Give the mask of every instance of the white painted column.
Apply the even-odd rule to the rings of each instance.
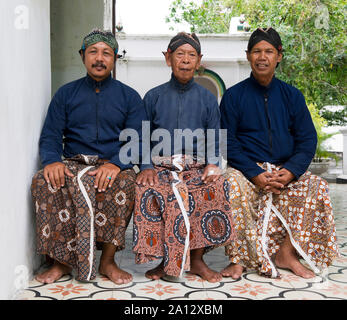
[[[0,27],[2,39],[2,50],[0,50],[1,71],[0,84],[1,91],[0,100],[0,137],[1,155],[0,160],[1,176],[0,193],[1,197],[0,216],[0,250],[1,254],[0,273],[1,277],[0,292],[0,299],[13,299],[17,291],[26,285],[34,270],[41,262],[36,252],[35,221],[31,198],[30,189],[32,177],[39,167],[38,142],[43,120],[51,97],[50,37],[50,0],[0,0]]]
[[[347,180],[347,126],[346,128],[340,129],[340,131],[343,135],[343,177],[344,175]]]

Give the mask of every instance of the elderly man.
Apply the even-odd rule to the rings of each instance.
[[[267,276],[276,277],[280,275],[277,268],[285,268],[304,278],[311,278],[323,268],[328,266],[338,254],[335,225],[326,181],[306,171],[315,153],[317,139],[316,132],[303,96],[299,90],[275,77],[275,70],[283,57],[282,43],[279,35],[272,27],[265,30],[258,28],[250,37],[247,50],[247,57],[252,71],[250,77],[228,89],[221,100],[221,126],[228,130],[228,146],[227,157],[228,163],[231,167],[227,175],[229,183],[228,189],[238,240],[226,247],[226,253],[229,257],[231,264],[221,272],[225,276],[230,276],[236,279],[240,277],[245,267],[256,269],[259,273]],[[306,261],[307,267],[300,262],[299,256]]]
[[[39,144],[40,156],[44,168],[34,176],[32,184],[32,193],[37,219],[37,247],[38,253],[47,255],[54,260],[54,264],[46,271],[35,278],[42,283],[52,283],[75,268],[78,280],[93,280],[96,275],[96,247],[102,248],[99,268],[99,272],[118,284],[126,283],[132,280],[132,276],[118,267],[114,260],[115,252],[124,248],[125,232],[132,214],[134,202],[134,189],[136,176],[131,164],[123,164],[118,154],[123,143],[119,141],[120,132],[125,128],[135,129],[141,135],[141,123],[146,117],[142,100],[137,92],[119,81],[112,79],[111,74],[117,57],[118,43],[112,33],[99,30],[94,30],[83,39],[80,55],[87,71],[87,76],[60,87],[51,101],[42,131]]]
[[[214,161],[199,152],[199,144],[208,149],[212,148],[206,138],[206,132],[209,128],[217,131],[220,127],[220,114],[216,98],[206,89],[194,82],[194,73],[199,68],[202,55],[199,40],[195,34],[179,33],[170,42],[165,57],[167,65],[172,69],[171,80],[149,91],[144,98],[145,109],[151,124],[152,137],[161,130],[169,136],[170,141],[163,142],[163,150],[154,156],[159,144],[152,143],[152,156],[154,165],[142,165],[142,170],[137,179],[134,219],[134,250],[137,264],[160,258],[162,262],[155,268],[146,272],[146,277],[157,280],[165,275],[180,277],[185,269],[199,275],[205,280],[212,282],[221,281],[222,275],[207,266],[202,257],[207,250],[224,244],[233,239],[233,228],[228,212],[230,207],[223,189],[226,180],[219,175],[219,169]],[[203,135],[191,146],[186,142],[182,149],[176,148],[180,130],[202,131]],[[212,141],[218,146],[219,141]]]

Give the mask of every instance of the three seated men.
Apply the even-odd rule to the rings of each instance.
[[[51,102],[40,138],[40,155],[44,168],[33,177],[32,194],[36,212],[38,253],[50,256],[54,261],[53,266],[36,277],[39,282],[52,283],[75,268],[78,280],[93,280],[96,275],[96,249],[102,247],[99,271],[117,284],[131,282],[132,275],[118,267],[114,260],[115,251],[124,249],[126,229],[133,211],[133,248],[136,264],[162,258],[160,265],[145,274],[149,279],[159,279],[166,275],[180,277],[187,270],[210,282],[222,281],[222,276],[239,278],[246,267],[256,269],[261,274],[274,277],[280,276],[277,267],[289,269],[301,277],[310,278],[321,268],[327,267],[338,254],[334,221],[327,184],[324,180],[306,171],[314,155],[316,144],[316,133],[303,96],[300,91],[275,77],[275,70],[283,55],[281,39],[273,28],[256,30],[250,37],[247,54],[252,70],[251,77],[226,90],[219,109],[216,98],[206,89],[196,83],[193,77],[202,59],[200,42],[195,34],[181,33],[172,38],[164,55],[167,65],[173,70],[170,81],[151,89],[142,100],[136,91],[111,77],[118,50],[117,41],[111,33],[95,30],[84,38],[80,52],[88,76],[67,84],[58,90]],[[144,120],[149,121],[152,133],[164,129],[168,134],[170,143],[151,142],[149,161],[140,165],[141,171],[137,176],[131,167],[136,163],[122,164],[119,153],[123,144],[119,139],[122,130],[129,128],[136,130],[142,144],[141,125]],[[197,153],[198,145],[203,145],[208,152],[211,147],[206,139],[207,130],[215,130],[216,138],[220,128],[227,129],[227,159],[229,167],[224,178],[218,166],[220,160]],[[205,252],[224,245],[231,264],[220,272],[210,269],[202,258]],[[192,146],[176,144],[177,132],[202,130],[204,139],[194,140]],[[305,259],[312,271],[299,262],[298,255]],[[220,142],[217,137],[213,145],[217,150]]]

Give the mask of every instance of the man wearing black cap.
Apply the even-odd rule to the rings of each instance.
[[[203,254],[211,248],[225,244],[234,238],[233,227],[229,212],[230,207],[223,189],[226,180],[222,177],[216,161],[206,156],[204,151],[199,159],[199,146],[203,145],[203,150],[208,150],[210,145],[206,138],[206,130],[214,131],[217,138],[220,125],[220,114],[216,97],[206,89],[194,82],[194,73],[199,67],[202,55],[199,40],[196,35],[181,32],[172,38],[164,55],[168,66],[172,68],[172,75],[170,81],[150,90],[144,97],[145,108],[151,124],[152,137],[161,130],[162,137],[169,137],[162,143],[159,138],[151,145],[153,164],[142,164],[140,173],[137,178],[134,218],[134,249],[137,263],[143,263],[160,258],[162,261],[159,266],[147,272],[146,277],[153,279],[158,279],[166,275],[177,277],[182,276],[186,269],[210,282],[219,282],[222,278],[221,274],[209,268],[203,260]],[[183,148],[177,148],[176,139],[183,130],[193,132],[202,132],[196,142],[191,135],[193,143],[189,146],[186,139]],[[163,151],[155,157],[154,152],[164,143]],[[218,141],[214,141],[216,146],[218,151]]]
[[[37,275],[36,279],[43,283],[52,283],[75,268],[78,280],[93,280],[96,276],[96,246],[102,246],[102,254],[100,259],[99,272],[117,284],[129,283],[132,279],[132,275],[120,269],[114,261],[115,252],[125,248],[125,232],[132,213],[134,202],[134,188],[136,175],[131,164],[122,163],[119,155],[123,142],[119,140],[120,132],[126,128],[135,129],[141,137],[141,123],[146,117],[141,97],[135,90],[116,80],[112,79],[111,74],[117,57],[118,43],[112,33],[100,30],[94,30],[84,38],[79,52],[87,72],[86,76],[62,86],[53,97],[49,107],[40,138],[39,146],[41,161],[44,168],[33,177],[32,186],[32,193],[37,223],[37,253],[48,255],[54,262],[50,268]]]
[[[250,77],[228,89],[221,100],[221,127],[228,130],[227,146],[228,144],[227,159],[230,167],[227,174],[229,185],[230,201],[233,210],[238,240],[226,247],[226,253],[229,257],[231,264],[221,272],[223,276],[240,277],[245,267],[255,269],[261,274],[273,277],[280,276],[277,267],[289,269],[301,277],[311,278],[322,269],[330,265],[338,253],[334,220],[326,181],[306,171],[315,153],[317,140],[316,132],[302,93],[297,89],[275,77],[276,68],[283,58],[282,42],[278,33],[272,28],[263,29],[258,28],[250,37],[246,54],[252,70]],[[308,265],[308,269],[301,263],[298,257],[303,258]]]

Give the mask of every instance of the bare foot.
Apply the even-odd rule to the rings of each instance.
[[[194,274],[199,275],[202,279],[212,283],[219,282],[222,280],[222,276],[220,273],[213,270],[209,268],[203,260],[204,259],[195,258],[197,259],[191,259],[191,262],[190,273]]]
[[[165,274],[164,269],[163,262],[161,262],[158,266],[150,270],[148,270],[145,274],[146,277],[153,280],[157,280],[163,277],[166,273]]]
[[[315,277],[315,273],[303,265],[296,256],[288,256],[282,255],[278,253],[275,258],[275,263],[277,267],[285,269],[289,269],[291,271],[296,275],[306,279],[314,278]]]
[[[42,283],[44,283],[48,284],[53,283],[58,280],[65,275],[70,273],[71,272],[71,268],[58,262],[59,261],[55,261],[52,267],[47,270],[48,271],[43,272],[35,277],[36,280]]]
[[[315,273],[301,264],[296,254],[296,252],[290,241],[288,234],[282,243],[280,250],[276,255],[274,261],[277,267],[285,269],[289,269],[291,271],[296,275],[301,277],[307,279],[315,277]]]
[[[244,268],[240,265],[238,264],[230,263],[227,267],[222,270],[221,273],[223,277],[230,277],[236,280],[240,278],[242,274]]]
[[[110,279],[110,280],[116,284],[120,285],[121,284],[126,284],[132,281],[133,278],[132,275],[118,267],[114,260],[105,259],[101,259],[100,262],[99,268],[99,272],[100,274],[105,276]]]

